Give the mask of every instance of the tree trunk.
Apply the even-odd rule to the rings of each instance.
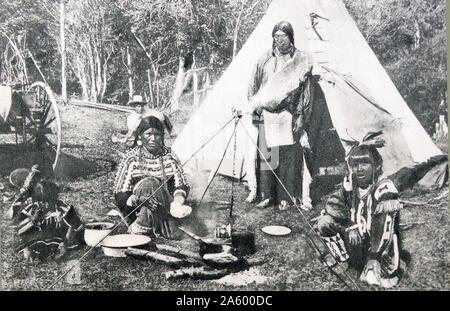
[[[74,60],[74,61],[76,68],[72,66],[72,69],[76,76],[77,76],[82,92],[82,97],[84,100],[88,100],[86,92],[86,87],[82,76],[83,76],[79,60],[78,58]]]
[[[156,92],[155,96],[156,100],[156,107],[160,107],[160,94],[159,77],[159,67],[154,64],[152,64],[153,73],[154,77],[154,81],[156,85]]]
[[[19,54],[22,60],[23,64],[23,71],[24,73],[23,82],[22,84],[24,85],[29,83],[29,78],[28,71],[26,63],[25,58],[21,52],[19,50]],[[27,45],[25,39],[25,35],[23,38],[23,42],[22,44],[23,50],[25,49]],[[17,43],[20,45],[20,42]]]
[[[68,64],[70,65],[72,70],[75,74],[78,79],[78,82],[81,88],[83,101],[84,100],[89,102],[89,95],[88,84],[86,76],[86,70],[85,72],[86,65],[83,61],[80,56],[81,52],[79,55],[74,55],[73,62]]]
[[[104,65],[103,63],[102,76],[102,90],[100,95],[101,97],[101,101],[102,101],[106,92],[107,86],[107,70],[108,64],[107,66],[107,61],[106,59]]]
[[[4,35],[8,40],[12,49],[13,50],[15,55],[19,60],[22,67],[21,69],[19,64],[19,68],[17,69],[18,73],[16,75],[19,80],[20,80],[22,85],[28,84],[28,76],[25,58],[23,56],[18,47],[18,43],[14,43],[13,38],[11,38],[4,33],[3,32]],[[11,69],[14,70],[14,68],[11,63]],[[12,55],[11,59],[15,57],[13,56]]]
[[[65,4],[64,0],[60,0],[60,29],[61,51],[61,94],[63,102],[63,103],[67,103],[67,92],[66,69],[66,56],[65,33]]]
[[[149,68],[147,71],[148,81],[149,90],[150,102],[152,109],[154,106],[154,98],[152,86],[151,72]]]
[[[44,83],[48,84],[45,78],[45,77],[40,69],[40,68],[32,53],[30,52],[32,51],[28,51],[28,54],[31,59],[32,59],[33,63],[38,71],[41,77],[42,78]]]
[[[131,100],[133,95],[134,95],[133,78],[132,71],[132,60],[131,55],[129,50],[129,46],[128,44],[126,48],[127,66],[128,79],[129,95],[129,100]]]
[[[89,44],[89,52],[87,58],[88,56],[90,79],[90,100],[94,102],[97,102],[96,93],[96,81],[94,57],[92,49],[92,48]]]
[[[195,55],[194,57],[194,61],[192,67],[193,71],[192,75],[193,81],[193,107],[199,107],[200,103],[199,93],[198,88],[198,71],[194,69],[196,69]]]
[[[239,29],[244,8],[245,3],[246,2],[242,1],[240,11],[236,20],[236,23],[233,34],[233,42],[232,59],[234,59],[237,53],[237,45]]]
[[[233,34],[233,60],[237,54],[238,50],[237,44],[238,42],[238,36],[240,27],[243,21],[247,18],[252,15],[254,10],[258,5],[260,2],[260,0],[255,1],[251,7],[249,9],[245,10],[245,7],[246,1],[242,0],[240,9],[236,22],[235,28]],[[246,11],[247,11],[245,15],[243,16],[244,11]]]
[[[97,100],[102,101],[101,92],[103,88],[102,66],[101,59],[102,58],[100,54],[102,52],[98,50],[98,49],[97,45],[94,45],[95,56],[96,80],[96,96]]]
[[[204,93],[204,97],[208,96],[209,90],[211,87],[211,82],[210,77],[209,70],[206,70],[205,76]]]
[[[170,101],[171,112],[179,109],[180,103],[180,98],[183,91],[184,85],[185,76],[184,61],[184,56],[180,54],[179,59],[179,64],[178,71],[175,83],[175,87],[173,91],[172,97]]]

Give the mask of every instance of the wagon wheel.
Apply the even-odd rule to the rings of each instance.
[[[24,99],[26,106],[25,112],[26,126],[26,131],[23,133],[26,144],[31,144],[35,146],[37,150],[41,155],[44,165],[50,164],[55,171],[59,156],[61,145],[61,123],[59,110],[56,101],[50,88],[45,83],[37,82],[32,84]],[[29,137],[26,136],[29,132]]]

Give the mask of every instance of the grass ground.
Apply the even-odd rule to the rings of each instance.
[[[252,205],[244,202],[247,192],[242,184],[236,184],[235,227],[256,232],[257,255],[266,258],[267,262],[257,268],[269,280],[263,284],[229,288],[211,281],[189,280],[167,281],[161,274],[171,269],[160,264],[129,258],[112,258],[103,256],[101,250],[95,249],[80,263],[81,284],[72,285],[64,279],[53,286],[55,290],[221,290],[347,290],[344,286],[319,263],[304,237],[307,230],[299,212],[293,209],[282,211],[274,209],[258,210]],[[84,220],[104,216],[114,205],[111,192],[116,166],[125,147],[112,144],[110,135],[125,128],[125,117],[123,113],[71,106],[62,107],[63,133],[63,147],[59,174],[63,200],[74,205]],[[400,285],[394,290],[450,290],[450,270],[448,206],[447,196],[433,202],[443,191],[422,191],[414,190],[404,194],[405,199],[419,203],[404,208],[401,223],[412,225],[402,232],[404,247],[412,254],[412,262]],[[0,223],[1,267],[1,287],[5,290],[37,290],[46,288],[89,248],[83,247],[73,251],[63,260],[40,263],[25,263],[22,256],[13,251],[18,240],[9,221],[3,217],[8,206],[3,203]],[[214,201],[230,201],[231,180],[219,176],[214,182],[202,206],[194,208],[193,214],[180,223],[201,235],[211,234],[212,227],[220,222],[227,223],[227,210],[218,210]],[[31,165],[26,155],[11,144],[11,137],[0,136],[0,182],[6,185],[8,175],[15,167]],[[284,225],[293,229],[288,237],[272,237],[261,232],[260,227],[274,224]],[[173,116],[175,132],[179,132],[189,115],[189,111],[182,111]],[[190,204],[195,207],[205,184],[197,183],[193,185]],[[169,243],[196,250],[196,242],[188,239]],[[306,214],[307,219],[316,216],[321,209],[320,204]],[[356,281],[360,289],[373,290],[360,282]],[[350,275],[358,280],[357,272],[350,270]]]

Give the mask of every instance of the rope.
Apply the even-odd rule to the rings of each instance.
[[[211,137],[195,152],[181,165],[183,166],[188,162],[199,152],[213,139],[229,124],[235,119],[235,116],[234,116],[223,126]]]
[[[315,234],[319,237],[319,239],[323,244],[325,246],[325,250],[331,255],[332,255],[328,249],[324,242],[316,232],[309,222],[299,206],[297,205],[296,201],[288,191],[285,186],[275,172],[271,167],[264,155],[256,143],[252,138],[245,127],[242,126],[249,138],[252,143],[257,149],[263,159],[279,183],[290,198],[294,205],[302,216],[303,220],[310,229]],[[342,282],[351,290],[353,290],[342,277],[322,260],[322,256],[320,256],[320,261]],[[322,254],[319,248],[313,239],[307,234],[305,234],[307,241],[310,246],[312,245],[315,250],[320,254]],[[359,287],[352,277],[345,272],[343,272],[344,276],[348,278],[358,291],[360,291]],[[337,260],[338,267],[340,264]]]
[[[200,207],[206,193],[213,181],[218,172],[225,157],[227,151],[231,142],[232,138],[235,137],[236,130],[237,128],[237,124],[239,120],[238,119],[235,123],[235,126],[233,131],[230,137],[224,150],[223,154],[215,171],[214,172],[213,176],[210,180],[205,189],[198,204],[198,207]],[[233,174],[234,176],[234,172],[233,170]]]
[[[239,120],[238,118],[236,121],[235,119],[234,139],[233,158],[232,179],[231,192],[230,207],[230,211],[229,215],[231,225],[233,222],[233,218],[234,198],[235,177],[235,171],[237,144],[237,135],[236,130]]]
[[[158,192],[161,188],[165,186],[166,181],[159,186],[153,193],[140,204],[136,207],[128,214],[121,219],[111,230],[111,231],[100,240],[92,247],[85,252],[80,258],[63,273],[55,279],[55,281],[50,285],[44,288],[44,290],[49,290],[53,288],[58,282],[78,265],[88,254],[92,252],[93,249],[102,243],[104,239],[110,235],[130,216],[140,208]],[[232,119],[231,119],[223,126],[211,137],[197,150],[194,152],[188,160],[181,164],[181,167],[183,167],[201,150],[213,139],[229,124],[236,118],[234,115]]]

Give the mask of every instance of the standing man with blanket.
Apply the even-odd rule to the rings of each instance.
[[[294,32],[291,24],[285,21],[276,24],[272,32],[273,44],[271,51],[262,57],[257,63],[249,88],[249,100],[250,110],[253,114],[254,123],[259,129],[258,146],[268,159],[269,166],[260,155],[255,162],[256,172],[261,200],[257,206],[263,209],[278,203],[280,209],[284,209],[293,204],[297,204],[301,206],[303,153],[300,141],[304,139],[304,129],[310,115],[312,58],[308,53],[298,50],[294,44]],[[247,201],[256,201],[257,194],[254,186]],[[294,198],[293,202],[281,183],[285,186],[290,195]],[[274,172],[280,180],[275,177]]]

